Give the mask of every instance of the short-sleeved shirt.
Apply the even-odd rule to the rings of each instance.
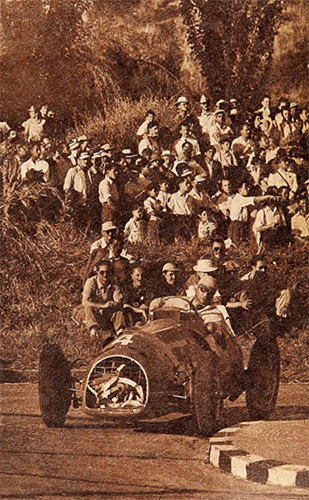
[[[99,281],[98,276],[95,275],[87,279],[84,288],[82,296],[82,303],[85,303],[85,301],[90,301],[96,303],[101,303],[99,302],[105,303],[105,302],[113,300],[113,296],[115,289],[115,285],[109,283],[105,288]]]
[[[239,193],[236,193],[236,194],[232,200],[231,204],[230,215],[230,220],[233,221],[247,221],[247,217],[248,215],[247,211],[247,207],[251,206],[255,204],[255,197],[244,196]]]
[[[146,233],[146,228],[145,226],[146,224],[144,220],[137,220],[137,221],[132,217],[126,224],[124,230],[124,236],[127,240],[128,242],[133,244],[138,243],[142,243],[145,241]]]
[[[90,254],[94,252],[94,251],[99,249],[103,249],[107,248],[108,245],[107,245],[106,241],[103,236],[101,238],[97,240],[91,245]]]
[[[22,124],[23,129],[24,127],[26,137],[28,141],[39,139],[42,137],[46,120],[45,119],[41,120],[39,120],[35,118],[30,118]]]
[[[309,214],[304,215],[298,214],[296,214],[292,217],[291,222],[291,226],[292,230],[296,230],[299,231],[299,236],[304,238],[308,238],[309,236]]]
[[[172,194],[170,199],[168,203],[168,205],[170,209],[173,213],[175,215],[191,215],[190,207],[189,206],[187,202],[188,194],[184,195],[179,191],[177,192]]]
[[[99,199],[102,204],[106,203],[110,200],[113,202],[118,202],[119,200],[119,195],[116,184],[115,185],[114,181],[107,176],[105,176],[105,178],[100,182],[99,187]]]
[[[155,221],[159,220],[158,213],[158,209],[159,201],[155,198],[153,198],[149,196],[144,202],[144,207],[146,212],[149,216],[149,220],[154,221]]]
[[[87,186],[86,177],[84,171],[78,166],[75,167],[71,167],[68,171],[65,178],[63,186],[64,191],[68,191],[68,190],[72,189],[81,194],[85,200],[87,196]]]
[[[37,160],[35,163],[31,158],[25,162],[21,165],[21,177],[23,182],[26,179],[28,172],[33,171],[42,173],[42,177],[45,182],[47,182],[49,178],[49,166],[47,162],[43,160]]]

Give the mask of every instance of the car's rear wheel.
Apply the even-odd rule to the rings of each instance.
[[[43,421],[47,427],[64,427],[66,416],[71,403],[71,396],[72,380],[70,370],[70,366],[63,353],[61,347],[55,344],[47,343],[44,346],[40,355],[39,364],[38,385],[40,409]]]
[[[205,437],[213,434],[217,429],[219,415],[222,404],[222,400],[220,393],[219,383],[217,370],[216,355],[212,352],[207,352],[203,358],[198,361],[193,374],[191,389],[191,408],[192,416],[197,432]]]
[[[278,394],[279,387],[280,365],[280,354],[276,339],[262,337],[257,340],[252,349],[247,372],[246,391],[246,398],[247,408],[252,419],[257,420],[261,420],[268,419],[275,406]]]

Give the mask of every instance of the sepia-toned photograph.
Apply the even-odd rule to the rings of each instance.
[[[0,499],[7,500],[305,500],[309,495],[309,0],[0,0],[0,160],[1,206],[0,453]]]

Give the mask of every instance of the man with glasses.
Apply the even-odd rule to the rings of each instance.
[[[211,316],[211,321],[219,321],[223,319],[227,324],[232,332],[233,330],[231,324],[229,315],[224,305],[217,305],[213,303],[215,295],[217,292],[217,281],[212,276],[206,275],[201,278],[195,287],[195,295],[192,301],[192,305],[195,309],[205,324],[209,322],[210,314]],[[218,319],[214,319],[215,316]]]

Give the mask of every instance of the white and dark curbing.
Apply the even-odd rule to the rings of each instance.
[[[209,462],[214,466],[237,477],[264,484],[278,485],[287,487],[290,486],[295,486],[303,488],[309,488],[309,467],[284,463],[279,461],[269,460],[260,456],[251,454],[245,450],[238,449],[234,444],[233,436],[244,426],[258,424],[259,422],[242,423],[239,426],[223,429],[210,439],[209,454]]]

